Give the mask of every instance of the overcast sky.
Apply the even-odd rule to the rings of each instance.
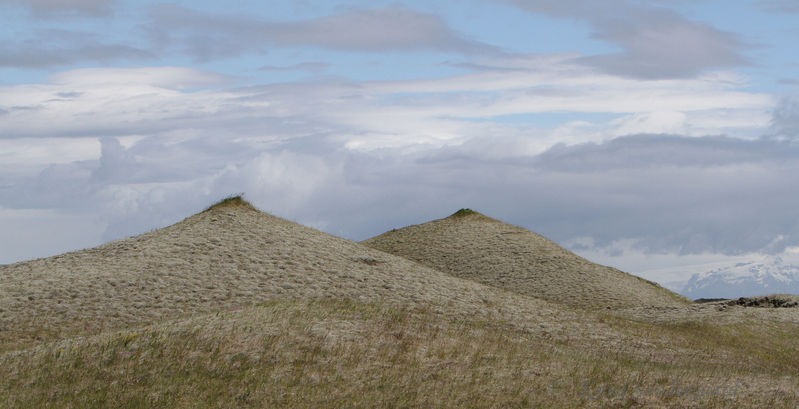
[[[250,1],[0,0],[0,264],[96,245],[172,224],[230,194],[242,193],[261,210],[358,241],[391,229],[446,216],[465,206],[547,236],[585,256],[661,282],[679,281],[711,265],[770,255],[796,260],[799,249],[799,27],[797,1],[565,0],[363,1]]]

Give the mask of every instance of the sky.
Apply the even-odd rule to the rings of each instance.
[[[687,280],[691,274],[743,260],[777,256],[799,262],[799,57],[799,4],[793,0],[610,0],[314,1],[295,1],[0,0],[0,265],[92,246],[173,224],[227,196],[241,193],[260,210],[357,241],[391,229],[444,217],[461,208],[470,208],[541,234],[590,259],[666,284]]]

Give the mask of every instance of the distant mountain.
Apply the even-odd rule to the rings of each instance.
[[[799,266],[785,264],[781,258],[777,257],[765,262],[759,263],[755,262],[739,263],[733,266],[723,267],[702,273],[694,274],[680,293],[692,299],[703,298],[732,298],[772,294],[799,294]]]

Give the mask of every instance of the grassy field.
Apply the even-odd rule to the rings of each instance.
[[[87,250],[0,267],[0,408],[174,407],[454,407],[638,407],[762,407],[799,407],[799,308],[759,308],[721,303],[692,304],[654,287],[654,302],[602,304],[603,292],[590,293],[591,280],[570,284],[575,294],[595,301],[585,304],[547,300],[448,274],[399,257],[259,212],[235,197],[173,226]],[[502,233],[510,228],[482,215],[465,212],[455,216],[474,235],[483,223],[497,224]],[[529,240],[509,244],[515,249]]]
[[[667,325],[632,321],[609,315],[596,316],[613,332],[625,335],[614,343],[566,332],[542,333],[527,331],[502,320],[456,319],[422,308],[394,308],[383,304],[346,301],[277,300],[266,304],[93,336],[42,344],[35,348],[2,355],[0,359],[1,393],[8,407],[34,408],[101,407],[485,407],[759,407],[792,408],[799,405],[799,364],[797,332],[799,325],[758,320],[729,325],[714,325],[707,322]]]

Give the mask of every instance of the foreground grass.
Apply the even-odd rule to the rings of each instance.
[[[609,315],[598,318],[631,338],[622,343],[592,341],[575,334],[571,339],[520,331],[507,323],[447,318],[423,309],[398,309],[377,304],[345,301],[284,301],[83,339],[66,340],[0,356],[0,407],[44,408],[97,407],[466,407],[793,407],[799,406],[798,347],[795,324],[759,322],[721,326],[704,323],[659,325],[629,321]]]

